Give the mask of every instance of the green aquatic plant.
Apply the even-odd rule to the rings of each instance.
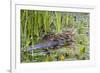
[[[61,24],[62,26],[61,21],[61,13],[59,12],[55,12],[55,22],[56,32],[59,33],[61,32]]]
[[[44,13],[43,19],[44,23],[44,29],[46,35],[50,30],[50,12],[47,11],[45,12]]]

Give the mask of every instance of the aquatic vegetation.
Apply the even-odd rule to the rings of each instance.
[[[73,12],[69,12],[51,11],[33,10],[24,10],[24,9],[20,11],[20,21],[21,25],[20,29],[21,41],[21,62],[27,63],[32,62],[41,62],[58,61],[62,61],[79,60],[85,60],[89,59],[89,13]]]
[[[62,61],[64,60],[64,55],[60,55],[59,59]]]

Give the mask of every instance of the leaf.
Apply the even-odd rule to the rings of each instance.
[[[84,54],[85,52],[85,47],[81,48],[80,49],[80,54]]]
[[[65,58],[63,54],[61,54],[59,58],[62,62]]]

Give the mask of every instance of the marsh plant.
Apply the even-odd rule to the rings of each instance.
[[[21,61],[22,63],[39,62],[57,61],[66,61],[83,60],[88,60],[89,58],[89,13],[75,12],[69,12],[53,11],[49,11],[31,10],[27,10],[23,9],[21,10],[20,11],[20,31],[21,49]]]

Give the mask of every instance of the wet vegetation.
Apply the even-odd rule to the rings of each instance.
[[[21,61],[22,63],[39,62],[58,61],[66,61],[83,60],[88,60],[89,58],[89,13],[75,12],[68,12],[52,11],[28,10],[24,10],[24,9],[20,11],[20,35],[21,43],[20,47],[21,51],[20,50],[21,56]]]

